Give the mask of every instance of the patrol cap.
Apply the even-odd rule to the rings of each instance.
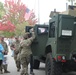
[[[29,32],[25,32],[27,33],[23,34],[23,38],[26,39],[30,33]]]

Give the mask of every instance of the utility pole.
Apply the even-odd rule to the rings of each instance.
[[[38,0],[38,24],[40,24],[40,1]]]
[[[68,3],[66,3],[66,12],[68,9]]]
[[[75,0],[71,0],[71,5],[73,5],[73,1]]]

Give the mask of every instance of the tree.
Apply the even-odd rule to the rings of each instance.
[[[26,5],[21,2],[21,0],[8,0],[9,1],[5,0],[6,16],[8,16],[8,18],[14,25],[20,24],[26,22],[26,21],[29,22],[29,21],[26,20],[27,17],[24,17],[28,13],[26,12],[28,8],[26,6]],[[35,18],[35,15],[34,12],[31,9],[29,13],[30,13],[29,18],[28,20],[31,18],[31,19],[34,19],[34,20],[31,21],[35,21],[36,19],[34,19]],[[31,17],[32,17],[32,18]]]
[[[27,9],[26,5],[21,2],[21,0],[5,0],[4,7],[5,11],[5,15],[2,17],[2,21],[6,23],[7,23],[10,21],[11,24],[15,26],[14,29],[15,27],[15,34],[22,34],[23,31],[24,33],[24,29],[26,25],[35,25],[35,24],[37,21],[37,19],[35,19],[35,15],[33,11],[31,9],[29,12],[29,18],[26,20],[27,17],[25,17],[27,13],[27,15],[28,15],[27,11],[26,13]],[[8,24],[4,24],[6,25]]]
[[[5,25],[4,19],[2,19],[4,14],[5,14],[5,11],[4,6],[2,2],[0,2],[0,34],[2,34],[6,36],[6,37],[11,36],[15,35],[14,34],[14,32],[11,32],[15,30],[12,28],[15,28],[14,24],[12,27],[12,24],[9,20]],[[7,25],[7,23],[8,23],[8,24]]]
[[[4,7],[2,2],[0,2],[0,20],[4,14]]]
[[[26,24],[35,25],[36,22],[37,22],[35,18],[35,15],[34,12],[32,10],[30,10],[29,14],[31,14],[29,15],[29,19],[28,20],[26,20],[27,17],[25,17],[26,14],[28,14],[26,11],[27,11],[28,8],[26,7],[26,5],[22,3],[21,0],[8,0],[9,1],[5,0],[5,9],[6,9],[6,16],[8,16],[8,18],[7,19],[10,20],[16,26],[16,31],[15,32],[19,32],[20,31],[21,34],[22,30],[24,30],[24,27]],[[23,29],[21,30],[21,28]],[[30,21],[32,21],[30,22]],[[20,27],[20,29],[19,28]],[[20,26],[19,26],[20,25]],[[19,26],[19,27],[18,26]]]

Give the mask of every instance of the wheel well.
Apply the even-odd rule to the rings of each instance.
[[[45,54],[53,52],[52,51],[51,45],[48,45],[45,49]]]

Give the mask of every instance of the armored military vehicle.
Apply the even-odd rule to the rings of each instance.
[[[66,72],[70,70],[73,71],[71,70],[76,70],[76,61],[75,63],[76,59],[76,48],[75,43],[76,45],[76,38],[75,40],[76,36],[76,31],[75,18],[74,16],[66,15],[59,14],[54,16],[53,15],[52,19],[49,20],[49,27],[48,40],[46,44],[46,50],[45,48],[46,58],[46,75],[61,75],[63,71]],[[50,49],[50,53],[49,51]]]
[[[56,15],[55,14],[52,18],[52,19],[49,20],[49,25],[35,25],[34,30],[35,28],[35,33],[36,37],[33,43],[32,44],[32,49],[34,57],[34,67],[35,69],[39,68],[39,64],[40,62],[44,62],[45,63],[45,67],[46,75],[61,75],[62,73],[63,72],[74,71],[76,70],[76,21],[75,23],[76,19],[74,16],[59,14]]]
[[[45,53],[45,49],[48,37],[48,25],[42,24],[37,24],[34,26],[35,35],[36,37],[34,41],[33,42],[31,48],[32,46],[32,50],[34,57],[34,69],[38,69],[39,67],[40,62],[41,62],[45,63],[46,57]],[[33,26],[26,26],[25,29],[26,32],[29,32],[30,29],[34,27]],[[30,33],[30,35],[31,35],[31,34]]]

